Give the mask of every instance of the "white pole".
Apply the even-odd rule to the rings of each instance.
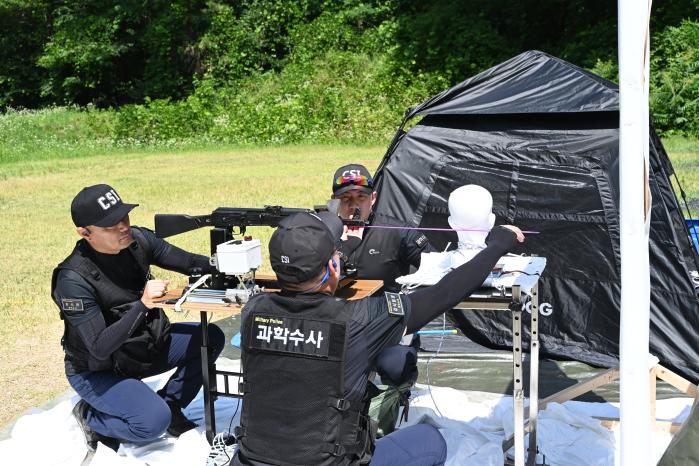
[[[651,465],[651,433],[649,369],[648,365],[649,343],[650,288],[648,248],[648,231],[650,219],[650,200],[647,190],[649,128],[648,122],[649,32],[650,0],[618,0],[618,36],[620,111],[619,141],[621,289],[620,342],[621,466]]]

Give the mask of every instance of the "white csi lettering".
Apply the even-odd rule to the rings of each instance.
[[[546,302],[544,302],[539,304],[539,314],[543,316],[548,316],[552,315],[553,311],[553,307],[550,303]],[[531,301],[528,301],[525,305],[524,307],[526,312],[531,313]]]
[[[116,205],[120,198],[113,189],[109,191],[103,196],[99,197],[97,201],[101,207],[105,210],[109,209],[112,205]]]
[[[344,176],[354,176],[352,177],[360,176],[360,171],[357,169],[353,169],[351,170],[346,170],[341,174]]]

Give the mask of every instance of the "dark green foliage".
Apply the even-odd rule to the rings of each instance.
[[[189,98],[184,100],[174,101],[167,99],[157,99],[153,101],[148,100],[145,105],[129,105],[122,107],[116,116],[116,121],[114,133],[115,138],[119,140],[131,140],[148,144],[160,141],[166,141],[184,138],[188,135],[202,135],[210,124],[206,119],[206,112],[200,112],[196,104],[197,98]]]
[[[599,76],[617,84],[619,80],[618,75],[619,72],[618,65],[616,58],[613,59],[605,60],[598,59],[597,63],[591,68],[591,72]]]
[[[46,77],[45,73],[36,67],[35,63],[47,38],[48,30],[47,14],[48,10],[44,1],[38,0],[0,0],[0,110],[9,107],[21,107],[36,108],[46,103],[40,96],[40,88]]]
[[[181,97],[190,93],[193,74],[199,62],[192,46],[208,24],[203,12],[204,2],[181,0],[177,1],[103,0],[60,1],[52,10],[49,25],[51,32],[37,63],[49,75],[42,85],[42,94],[55,104],[84,104],[91,103],[101,106],[109,106],[142,100],[146,97]]]
[[[204,61],[205,75],[219,84],[226,85],[255,73],[270,71],[279,71],[288,63],[306,62],[321,56],[329,50],[354,50],[363,53],[372,53],[379,50],[369,38],[363,36],[366,31],[373,32],[391,12],[387,6],[379,4],[375,5],[354,1],[339,2],[329,1],[311,1],[246,0],[241,2],[210,2],[208,12],[211,19],[211,26],[201,39],[199,45]]]
[[[287,65],[280,73],[260,73],[240,82],[234,87],[214,88],[211,80],[200,83],[195,94],[180,102],[157,101],[122,108],[118,114],[117,133],[120,139],[135,138],[140,141],[149,142],[176,138],[180,135],[197,134],[207,139],[236,144],[279,144],[305,141],[326,142],[373,142],[390,138],[406,107],[429,96],[425,88],[418,85],[406,88],[384,76],[385,65],[382,59],[356,53],[330,51],[322,56],[304,63]]]
[[[430,2],[402,2],[395,35],[396,46],[392,56],[393,65],[398,69],[436,74],[452,85],[474,74],[526,50],[537,49],[570,61],[580,66],[592,66],[598,58],[608,58],[616,53],[616,3],[603,0],[525,0],[514,2],[507,0],[490,0],[486,2],[474,0],[437,0]]]
[[[476,2],[456,2],[443,0],[432,2],[422,2],[409,5],[406,14],[398,17],[395,35],[397,45],[392,51],[392,63],[395,73],[435,73],[441,76],[446,83],[453,84],[511,56],[511,48],[503,35],[499,33],[492,23],[489,11],[494,4],[505,3],[500,1],[484,2],[474,9]]]
[[[670,133],[687,134],[699,138],[699,22],[686,20],[678,27],[669,27],[659,36],[658,41],[655,45],[656,52],[652,57],[652,68],[657,71],[652,76],[651,106],[655,125],[661,132]]]
[[[297,63],[306,62],[321,57],[329,51],[353,51],[370,55],[379,54],[383,55],[392,42],[393,38],[390,31],[391,17],[391,9],[386,5],[371,6],[360,2],[347,2],[342,10],[325,10],[312,20],[306,23],[296,25],[290,32],[290,41],[293,45],[291,52],[290,60]]]
[[[147,96],[151,98],[180,98],[193,92],[193,76],[202,70],[201,57],[196,45],[201,35],[209,26],[209,18],[204,9],[206,1],[188,0],[161,2],[142,2],[151,5],[152,15],[141,35],[138,44],[142,47],[144,56],[142,92],[136,100],[140,100]]]
[[[320,10],[311,2],[260,0],[245,0],[240,2],[210,2],[208,12],[211,19],[211,26],[200,40],[199,47],[204,58],[204,65],[206,74],[222,83],[229,83],[255,72],[281,69],[291,48],[289,32],[291,28],[318,14]]]
[[[425,98],[525,50],[539,49],[616,81],[617,2],[606,0],[434,0],[426,2],[403,0],[0,0],[0,108],[72,105],[109,108],[106,138],[121,144],[192,140],[221,141],[235,143],[273,143],[307,141],[366,141],[389,138],[405,109]],[[667,0],[654,4],[651,25],[652,39],[651,106],[659,131],[697,135],[699,118],[697,110],[697,25],[699,0]]]

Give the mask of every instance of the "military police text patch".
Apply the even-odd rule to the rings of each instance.
[[[423,234],[415,240],[415,243],[418,245],[416,246],[422,247],[427,241],[427,237]]]
[[[404,316],[405,314],[402,301],[399,293],[385,292],[385,297],[389,314],[397,316]]]
[[[66,311],[79,312],[83,312],[84,310],[83,301],[80,299],[61,299],[62,310]]]

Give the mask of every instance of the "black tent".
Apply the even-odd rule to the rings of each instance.
[[[517,252],[546,256],[548,265],[540,283],[540,333],[542,354],[552,357],[578,360],[594,365],[609,366],[618,364],[620,285],[618,146],[619,102],[618,86],[564,61],[537,51],[526,52],[479,74],[431,98],[408,111],[376,174],[379,196],[375,210],[400,218],[415,226],[447,228],[447,195],[458,186],[474,183],[486,187],[492,194],[498,223],[510,223],[542,233],[530,236]],[[699,375],[699,304],[690,273],[698,269],[699,259],[691,244],[683,217],[668,177],[674,172],[662,144],[651,127],[650,142],[650,188],[653,200],[650,237],[651,309],[650,351],[665,365],[697,382]],[[451,319],[470,339],[490,347],[506,347],[511,345],[509,316],[493,311],[452,311]],[[432,244],[442,249],[449,241],[456,245],[455,233],[428,233]],[[406,132],[405,128],[419,117],[423,117]]]

